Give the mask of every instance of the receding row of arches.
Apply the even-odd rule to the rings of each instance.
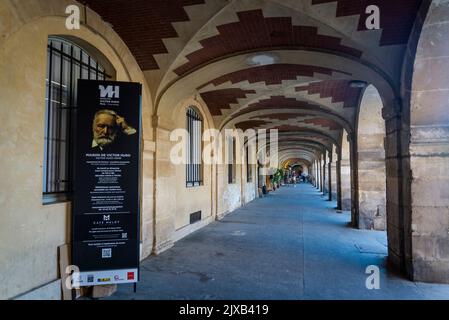
[[[416,281],[449,282],[449,165],[448,60],[446,52],[449,46],[448,2],[426,0],[397,0],[408,14],[397,16],[387,2],[378,3],[386,17],[382,30],[362,30],[353,16],[364,17],[355,5],[345,6],[343,0],[297,1],[260,0],[224,1],[170,1],[167,8],[155,1],[142,2],[138,12],[124,0],[116,0],[112,8],[97,0],[72,1],[35,0],[32,4],[7,1],[0,2],[0,41],[0,84],[2,129],[0,150],[4,156],[0,161],[2,240],[0,275],[9,275],[1,279],[0,298],[10,298],[58,279],[57,247],[70,243],[70,194],[65,175],[45,183],[49,171],[58,168],[66,173],[71,169],[49,153],[63,148],[49,147],[49,140],[68,143],[62,135],[48,129],[49,109],[67,104],[52,94],[46,97],[50,89],[60,97],[74,97],[76,92],[63,93],[85,71],[85,77],[142,83],[142,125],[141,176],[138,182],[141,187],[141,259],[168,250],[178,240],[255,199],[272,174],[282,167],[304,175],[331,200],[337,200],[337,209],[351,211],[352,227],[387,231],[389,259],[392,265]],[[257,144],[255,150],[243,147],[240,164],[202,163],[198,159],[205,148],[200,133],[210,129],[219,131],[230,129],[278,130],[277,161],[270,163],[272,142]],[[194,165],[176,164],[169,158],[175,142],[170,137],[172,132],[180,127],[189,131],[188,156]],[[72,2],[85,8],[79,31],[65,28],[65,7]],[[64,79],[48,77],[68,70],[69,63],[81,74]],[[55,121],[63,117],[61,112],[54,117],[56,131],[68,124]],[[57,55],[65,67],[51,70]],[[192,224],[189,216],[199,211],[201,218]],[[37,238],[33,228],[37,225],[43,227]],[[225,155],[228,147],[224,142],[219,150]],[[248,162],[257,157],[263,165]],[[401,28],[390,24],[397,18]],[[130,15],[136,18],[135,23],[129,24]]]

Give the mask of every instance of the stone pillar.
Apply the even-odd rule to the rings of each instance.
[[[142,192],[141,196],[142,200],[141,219],[141,240],[142,244],[141,259],[148,257],[153,251],[154,229],[153,223],[154,219],[154,160],[156,148],[154,141],[144,140],[143,143],[142,178]]]
[[[416,53],[412,86],[410,94],[410,133],[409,137],[410,145],[409,169],[404,163],[403,167],[404,173],[408,168],[411,178],[405,181],[410,183],[409,190],[411,201],[407,210],[405,223],[411,232],[411,260],[408,254],[406,246],[406,266],[412,263],[413,279],[417,281],[449,283],[449,111],[449,59],[448,55],[449,41],[449,0],[432,1],[426,17],[417,48]],[[405,244],[409,244],[408,238],[407,232]]]
[[[346,134],[344,134],[343,139],[342,148],[342,152],[340,164],[341,188],[341,196],[342,210],[347,211],[351,210],[351,178],[350,155],[350,145]]]
[[[351,196],[351,221],[352,227],[357,228],[359,227],[359,217],[358,182],[358,169],[357,146],[357,138],[355,134],[353,134],[349,137],[350,147],[350,174]]]
[[[449,129],[449,125],[431,126],[412,126],[411,130],[410,161],[412,176],[411,192],[412,246],[414,280],[449,283]]]
[[[335,145],[333,148],[333,151],[331,163],[331,187],[332,199],[338,201],[337,190],[337,155],[335,151]]]
[[[331,201],[333,197],[332,192],[333,191],[332,186],[333,177],[332,176],[332,153],[329,153],[328,164],[327,163],[328,175],[328,200]]]
[[[323,193],[324,191],[324,179],[323,168],[323,164],[322,155],[320,155],[319,166],[320,183],[320,192]]]
[[[342,197],[342,183],[341,164],[341,150],[339,154],[338,152],[338,159],[336,162],[336,167],[337,187],[337,210],[339,211],[343,210]]]
[[[327,161],[327,151],[325,151],[325,152],[323,155],[323,170],[322,168],[323,176],[323,195],[326,195],[328,192],[328,181],[327,166],[328,162]]]
[[[172,143],[169,138],[171,130],[158,126],[156,129],[156,171],[155,196],[155,207],[154,234],[153,253],[157,255],[172,247],[174,243],[173,238],[175,227],[174,214],[175,210],[176,196],[175,192],[169,192],[176,183],[175,167],[170,160],[170,151],[172,147]]]
[[[404,205],[407,205],[406,194],[406,179],[403,174],[405,161],[402,160],[402,151],[408,152],[402,146],[402,137],[406,137],[406,132],[402,126],[402,118],[400,113],[394,111],[400,106],[394,100],[384,107],[383,115],[386,122],[386,138],[385,142],[386,150],[386,175],[387,179],[386,188],[387,218],[388,250],[389,254],[388,256],[390,264],[401,270],[405,271],[412,278],[411,263],[406,268],[406,260],[411,262],[411,246],[407,246],[410,250],[406,252],[406,236],[405,209]],[[412,201],[408,195],[408,201]]]

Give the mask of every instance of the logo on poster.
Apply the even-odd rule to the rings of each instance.
[[[118,86],[106,86],[100,85],[99,87],[100,93],[100,97],[103,98],[114,98],[119,99],[120,97],[120,87]]]
[[[135,273],[133,272],[128,272],[127,278],[129,279],[127,280],[134,280],[135,278]]]
[[[122,279],[119,275],[115,275],[114,278],[115,281],[124,281],[124,279]]]

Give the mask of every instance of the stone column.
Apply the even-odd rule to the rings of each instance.
[[[154,181],[154,169],[155,145],[155,141],[145,140],[143,142],[142,180],[142,192],[141,196],[142,200],[141,217],[141,240],[142,244],[141,259],[148,257],[153,251],[154,229]]]
[[[338,197],[337,194],[338,190],[337,185],[337,155],[335,151],[335,145],[333,148],[333,151],[331,163],[331,183],[332,199],[338,201]]]
[[[174,243],[173,238],[175,230],[174,211],[175,213],[176,194],[173,190],[172,186],[176,185],[175,167],[170,160],[170,151],[172,147],[172,143],[169,138],[171,130],[164,128],[159,125],[156,129],[156,172],[155,195],[155,208],[154,231],[154,235],[153,254],[159,254],[172,247]]]
[[[318,163],[319,168],[320,182],[320,192],[323,193],[324,191],[324,181],[323,168],[323,164],[322,155],[320,155],[319,164]]]
[[[326,195],[328,192],[328,182],[327,165],[327,151],[325,151],[325,152],[323,155],[323,165],[322,169],[323,175],[323,195]]]
[[[408,195],[408,201],[403,199],[406,197],[406,180],[403,174],[405,161],[402,161],[402,151],[408,152],[402,146],[402,137],[407,133],[402,126],[402,119],[401,114],[395,111],[399,106],[396,102],[392,101],[384,107],[383,112],[384,119],[386,120],[386,175],[387,179],[386,188],[387,218],[388,249],[389,253],[388,257],[390,264],[401,270],[405,271],[412,278],[411,263],[406,268],[406,260],[411,261],[411,250],[406,254],[406,225],[404,216],[406,203],[412,201]]]
[[[341,164],[341,149],[339,154],[338,152],[338,157],[336,163],[336,167],[337,187],[337,210],[339,211],[343,210],[342,197],[342,183]]]
[[[410,213],[405,215],[406,219],[404,223],[411,228],[411,258],[414,281],[449,283],[449,104],[449,58],[448,54],[449,42],[449,0],[431,1],[418,44],[415,58],[413,80],[410,95],[410,152],[409,168],[404,163],[403,170],[409,169],[411,175],[409,180],[411,200],[409,209]],[[410,244],[406,239],[405,244]],[[407,261],[406,266],[411,262]]]
[[[329,153],[329,159],[327,167],[328,169],[328,200],[331,201],[332,201],[333,196],[332,194],[333,190],[332,183],[333,179],[332,174],[332,153]]]
[[[341,194],[342,210],[347,211],[351,210],[351,178],[350,155],[350,147],[347,135],[344,135],[343,138],[342,149],[342,153],[340,163],[341,188]]]
[[[351,134],[349,137],[350,147],[350,173],[351,195],[351,223],[354,228],[359,228],[359,203],[358,196],[359,198],[358,189],[358,169],[357,146],[357,138],[355,134]]]

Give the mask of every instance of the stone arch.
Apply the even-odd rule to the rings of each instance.
[[[176,129],[186,129],[186,113],[189,108],[194,108],[199,114],[203,121],[203,132],[214,128],[214,124],[206,106],[195,98],[186,98],[169,107],[159,109],[160,113],[154,116],[155,121],[155,173],[157,177],[155,184],[158,191],[155,195],[155,232],[156,236],[154,248],[154,253],[158,254],[173,246],[175,242],[215,219],[217,198],[216,189],[216,183],[217,169],[215,165],[203,162],[202,168],[203,179],[202,186],[186,187],[186,172],[184,164],[176,164],[172,162],[170,156],[172,148],[177,144],[184,141],[173,141],[171,135]],[[201,211],[201,223],[195,224],[190,224],[190,214]],[[205,145],[203,142],[203,155]]]
[[[384,142],[385,136],[385,123],[382,114],[383,103],[379,93],[375,87],[371,85],[368,86],[363,94],[359,109],[359,113],[357,129],[357,151],[358,171],[357,175],[358,179],[358,195],[359,209],[358,228],[365,229],[386,230],[386,179]]]

